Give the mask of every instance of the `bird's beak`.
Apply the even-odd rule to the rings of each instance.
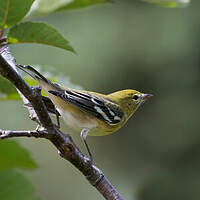
[[[146,101],[147,99],[153,96],[152,94],[148,94],[142,93],[141,97],[142,101]]]

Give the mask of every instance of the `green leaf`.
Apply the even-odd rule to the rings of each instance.
[[[13,169],[8,169],[0,172],[0,199],[3,200],[38,200],[40,199],[36,196],[35,191],[32,185],[32,184],[25,176]]]
[[[35,0],[0,0],[0,26],[2,26],[3,24],[4,28],[5,28],[9,26],[13,25],[17,23],[24,18],[24,17],[30,9],[31,6],[34,1]]]
[[[50,26],[44,23],[34,22],[24,22],[26,23],[21,23],[11,28],[8,33],[8,43],[10,44],[23,43],[33,43],[44,44],[64,49],[73,52],[75,52],[69,43],[57,30]]]
[[[0,140],[0,170],[2,170],[6,168],[21,168],[34,169],[37,167],[36,163],[32,160],[27,150],[21,147],[16,141],[12,140]],[[1,181],[1,177],[0,179]],[[2,199],[1,197],[0,199]]]
[[[149,3],[151,3],[156,4],[160,6],[172,8],[179,7],[187,6],[190,2],[190,0],[142,0]]]
[[[111,2],[111,0],[35,0],[34,5],[31,10],[29,14],[30,14],[29,17],[38,16],[51,13],[62,10],[66,10],[80,8],[86,7],[98,4]]]
[[[59,8],[68,4],[74,0],[35,0],[34,6],[32,8],[30,14],[32,16],[39,15],[48,14],[53,12]]]
[[[93,5],[105,3],[111,3],[111,1],[109,0],[74,0],[72,1],[68,4],[59,8],[59,9],[56,10],[58,11],[62,11],[72,9],[82,8],[87,7]]]
[[[4,78],[0,76],[0,101],[9,100],[21,100],[21,99],[16,89],[11,82]],[[38,84],[37,81],[31,78],[27,77],[25,77],[24,80],[31,86],[37,85]]]
[[[13,85],[6,79],[2,77],[0,77],[0,100],[16,100],[20,99],[19,95],[18,95],[17,91]]]

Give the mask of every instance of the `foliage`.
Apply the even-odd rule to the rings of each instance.
[[[28,151],[21,147],[20,146],[16,141],[12,140],[6,140],[0,142],[0,161],[1,165],[0,166],[0,199],[9,200],[18,200],[16,199],[25,200],[35,200],[39,198],[35,195],[33,187],[31,182],[21,173],[14,169],[12,168],[23,168],[31,170],[31,169],[35,169],[37,165],[36,164],[31,158],[28,152]]]
[[[8,169],[0,171],[0,188],[1,186],[0,195],[0,199],[5,200],[39,200],[39,198],[33,193],[35,193],[32,185],[30,181],[23,175],[16,170],[14,169]]]
[[[20,146],[16,141],[12,140],[5,140],[0,142],[0,163],[1,163],[0,167],[0,171],[5,169],[8,168],[20,168],[35,169],[36,167],[36,163],[31,159],[29,154],[28,151],[21,147]]]
[[[68,51],[75,52],[69,43],[57,30],[50,26],[44,23],[34,22],[29,22],[21,23],[22,19],[29,13],[29,17],[31,13],[37,12],[49,14],[57,10],[63,10],[84,7],[95,4],[100,3],[104,3],[108,0],[97,0],[93,1],[89,0],[76,0],[68,1],[70,0],[55,1],[49,0],[43,1],[25,0],[27,1],[21,0],[0,0],[0,24],[2,31],[0,38],[4,32],[4,29],[9,28],[7,36],[7,40],[8,44],[27,43],[34,43],[50,45],[56,47],[64,49]],[[31,5],[32,9],[30,11]]]
[[[190,0],[142,0],[150,3],[156,4],[160,6],[172,8],[176,7],[180,7],[188,5],[190,2]]]
[[[25,0],[27,1],[21,0],[0,0],[0,24],[1,28],[3,26],[4,28],[7,27],[14,25],[23,19],[24,17],[30,9],[31,6],[34,1],[35,0]]]
[[[111,0],[36,0],[32,7],[31,11],[29,14],[32,16],[36,16],[40,15],[49,14],[55,12],[68,10],[79,9],[87,7],[98,4],[105,3],[111,3]]]
[[[8,34],[8,42],[9,44],[22,43],[36,43],[49,45],[57,47],[70,51],[74,52],[73,48],[70,46],[68,41],[56,30],[52,27],[44,23],[34,22],[24,22],[26,23],[21,23],[11,28]],[[33,33],[37,33],[38,34],[33,34]]]
[[[19,100],[21,99],[17,91],[13,85],[7,80],[4,78],[0,77],[0,101],[5,100]],[[29,77],[25,77],[24,80],[31,86],[37,85],[37,82],[31,78]],[[51,80],[55,80],[53,79],[51,78]]]
[[[106,0],[76,0],[72,1],[66,5],[63,6],[56,10],[58,11],[62,11],[72,9],[76,9],[91,6],[89,5],[93,5],[103,3],[109,3],[112,1]]]
[[[14,86],[7,80],[1,77],[0,78],[0,100],[18,100],[19,98],[19,96]]]

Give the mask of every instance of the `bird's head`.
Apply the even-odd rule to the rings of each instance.
[[[122,108],[125,113],[127,117],[127,119],[136,111],[138,107],[144,103],[147,99],[153,96],[152,94],[141,93],[141,92],[135,90],[127,89],[128,90],[124,90],[116,92],[115,92],[107,96],[110,96],[112,100],[113,100]]]

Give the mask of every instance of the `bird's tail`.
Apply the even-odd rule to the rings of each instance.
[[[25,66],[18,64],[16,66],[23,71],[39,82],[42,81],[48,84],[52,83],[47,79],[45,77],[32,67],[28,65]]]
[[[28,65],[27,66],[19,65],[20,64],[16,65],[18,68],[22,70],[36,80],[45,92],[47,94],[48,91],[51,90],[60,90],[58,91],[62,90],[60,86],[58,84],[54,83],[53,83],[49,80],[46,78],[36,70],[32,67]]]

